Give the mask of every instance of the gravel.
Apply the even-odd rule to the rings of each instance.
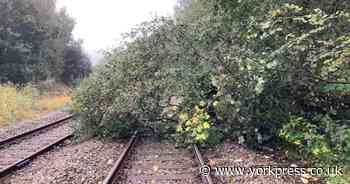
[[[49,113],[45,116],[35,120],[25,121],[14,123],[4,127],[0,127],[0,140],[2,140],[19,134],[32,129],[48,124],[53,121],[57,120],[63,117],[68,115],[69,113],[61,111],[55,111],[57,112],[53,112]]]
[[[18,161],[23,159],[32,154],[36,152],[42,148],[49,145],[60,138],[61,138],[72,133],[72,129],[70,124],[68,123],[62,125],[33,136],[27,137],[29,138],[21,139],[20,141],[0,149],[0,156],[1,154],[0,163],[0,170]]]
[[[0,180],[0,184],[102,184],[103,181],[123,150],[125,143],[117,142],[104,142],[96,139],[92,139],[77,144],[67,141],[62,145],[40,156],[27,166]],[[212,174],[214,183],[219,184],[223,183],[254,184],[321,184],[323,182],[317,178],[306,175],[296,176],[298,175],[278,177],[271,175],[257,175],[251,176],[248,174],[232,176],[218,176],[213,169],[219,167],[234,167],[255,168],[259,166],[290,167],[292,163],[275,154],[259,153],[245,148],[237,143],[227,142],[207,150],[201,150],[205,160],[212,169]],[[133,152],[121,174],[120,178],[117,178],[117,183],[128,183],[140,179],[144,176],[152,177],[161,175],[167,177],[173,174],[185,174],[194,176],[191,181],[186,181],[180,180],[167,183],[200,183],[196,175],[198,171],[198,167],[191,156],[191,150],[186,150],[176,149],[173,145],[142,140]],[[50,130],[45,133],[29,138],[34,141],[27,143],[27,139],[10,146],[5,149],[0,149],[0,167],[9,163],[14,155],[21,156],[21,152],[16,151],[25,144],[30,145],[34,150],[45,144],[45,138],[72,131],[68,124]],[[34,128],[69,114],[62,112],[53,112],[43,118],[33,121],[20,122],[0,129],[0,140]],[[300,166],[302,164],[292,164]],[[161,158],[162,162],[157,161]]]
[[[126,161],[121,172],[115,180],[115,184],[143,184],[147,183],[168,184],[178,184],[201,183],[199,176],[198,163],[195,163],[193,151],[186,149],[178,149],[172,144],[158,142],[147,138],[138,141],[131,154]]]
[[[107,175],[124,148],[124,143],[108,142],[104,142],[94,139],[92,139],[78,144],[75,144],[70,141],[66,141],[65,145],[58,147],[51,151],[45,154],[40,156],[29,165],[20,170],[19,170],[0,181],[1,184],[100,184]]]
[[[300,176],[296,175],[287,176],[287,174],[281,177],[277,177],[272,174],[254,174],[254,176],[251,176],[251,172],[247,171],[243,175],[237,174],[234,176],[224,176],[215,174],[215,168],[221,167],[239,167],[250,168],[264,166],[272,166],[281,168],[290,167],[294,167],[296,166],[303,167],[298,164],[293,164],[284,159],[277,155],[261,153],[257,153],[254,151],[245,148],[239,144],[230,142],[225,143],[217,146],[213,149],[207,150],[203,154],[204,158],[208,161],[208,164],[212,169],[211,175],[213,176],[214,183],[220,184],[223,183],[227,184],[231,183],[244,184],[300,184],[315,183],[319,184],[323,183],[317,178],[312,177],[309,175],[304,175]],[[269,173],[268,171],[265,173]]]

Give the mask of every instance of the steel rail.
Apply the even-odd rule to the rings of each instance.
[[[120,169],[121,165],[130,151],[135,142],[135,141],[137,137],[137,131],[136,131],[131,138],[128,143],[125,149],[122,153],[120,157],[118,159],[113,167],[110,171],[108,175],[103,182],[103,184],[112,184],[114,180],[114,178],[119,169]]]
[[[36,157],[46,152],[52,148],[53,147],[74,136],[72,132],[71,134],[64,136],[56,140],[52,143],[42,148],[36,152],[30,155],[23,159],[19,160],[16,162],[12,164],[1,170],[0,171],[0,178],[5,176],[13,171],[14,171],[22,167]]]
[[[201,175],[202,181],[207,184],[213,184],[212,178],[211,178],[210,174],[210,170],[209,166],[206,165],[200,152],[197,146],[198,145],[195,145],[193,146],[196,157],[198,160],[199,161],[201,170],[206,169],[207,169],[208,172],[204,173],[200,173]]]
[[[19,134],[12,137],[10,137],[0,141],[0,146],[6,144],[15,140],[26,136],[42,130],[53,126],[58,124],[62,122],[70,119],[73,118],[73,115],[69,115],[57,120],[53,121],[48,124],[33,129]]]

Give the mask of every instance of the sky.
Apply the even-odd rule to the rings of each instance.
[[[117,40],[121,38],[121,34],[129,31],[138,24],[144,21],[149,20],[155,15],[160,16],[169,16],[173,15],[173,11],[176,1],[177,0],[58,0],[58,8],[65,7],[71,17],[75,18],[76,24],[73,34],[75,39],[84,39],[83,47],[95,64],[101,57],[100,50],[116,46]]]

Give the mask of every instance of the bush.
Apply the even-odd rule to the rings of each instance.
[[[342,158],[342,160],[346,161],[346,162],[350,163],[350,128],[343,130],[343,134],[340,135],[341,139],[342,138],[339,145],[340,153],[340,154]]]
[[[225,133],[222,129],[213,127],[208,130],[209,135],[207,141],[206,139],[205,145],[212,146],[220,144],[224,141],[225,137]]]
[[[332,152],[331,150],[325,136],[319,133],[318,127],[312,124],[308,121],[301,117],[295,117],[291,116],[289,121],[284,124],[280,132],[280,137],[289,143],[294,144],[303,156],[305,154],[314,156],[316,158],[324,157]]]
[[[208,141],[209,135],[209,131],[213,124],[210,119],[210,117],[206,111],[202,108],[198,106],[195,107],[195,112],[193,116],[189,116],[188,113],[183,112],[179,114],[180,123],[177,128],[177,133],[179,133],[179,141],[186,144],[202,144],[206,142],[207,139]]]
[[[135,130],[135,127],[133,127],[124,121],[121,121],[117,119],[115,120],[111,120],[102,127],[98,129],[98,135],[105,138],[127,138],[131,136],[132,135],[132,131]]]
[[[280,137],[284,140],[292,145],[299,153],[299,158],[310,160],[316,165],[320,167],[331,167],[335,165],[341,166],[345,166],[344,168],[345,172],[348,173],[348,169],[346,165],[350,163],[349,144],[350,146],[350,127],[339,127],[329,116],[317,115],[312,120],[308,120],[302,117],[291,116],[288,122],[284,123],[283,127],[280,131]],[[332,183],[347,183],[345,178],[349,175],[347,174],[343,176],[324,176]]]

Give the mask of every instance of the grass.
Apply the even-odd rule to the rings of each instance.
[[[38,100],[37,104],[37,108],[41,111],[53,111],[58,110],[70,103],[71,99],[70,96],[65,95],[61,95],[59,96],[50,96],[44,97]]]
[[[23,120],[27,120],[36,118],[41,115],[51,111],[55,111],[61,109],[69,104],[70,100],[69,91],[57,93],[51,93],[47,91],[42,91],[30,84],[23,87],[16,86],[12,84],[0,84],[0,126],[7,125],[19,121]]]

